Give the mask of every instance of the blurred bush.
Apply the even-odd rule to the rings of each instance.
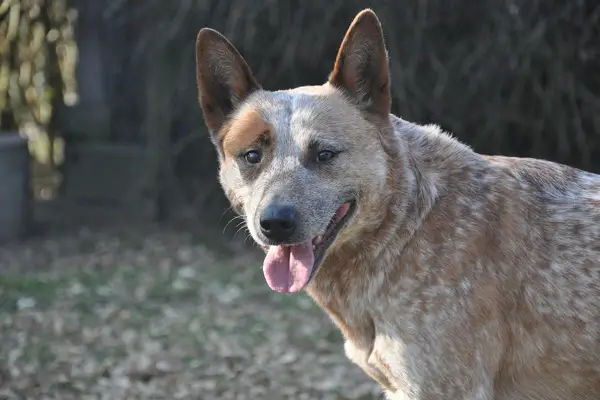
[[[62,104],[73,105],[77,101],[75,69],[77,61],[77,48],[74,37],[74,25],[77,15],[75,11],[70,8],[67,0],[0,0],[0,132],[19,132],[27,136],[32,160],[34,195],[45,197],[47,192],[38,190],[41,182],[52,191],[60,185],[61,177],[56,171],[56,166],[62,164],[64,157],[64,143],[57,121],[57,110]]]
[[[62,104],[73,104],[77,101],[75,71],[77,51],[73,35],[73,25],[77,15],[73,10],[68,8],[67,0],[1,0],[0,5],[0,124],[1,130],[19,130],[29,136],[33,154],[40,162],[53,164],[56,160],[60,162],[61,152],[53,149],[58,128],[55,123],[56,107]]]

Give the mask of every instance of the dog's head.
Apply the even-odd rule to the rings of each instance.
[[[307,285],[331,248],[352,238],[353,234],[369,224],[367,209],[379,196],[383,196],[389,170],[386,140],[394,140],[390,120],[390,82],[387,53],[379,20],[371,10],[363,10],[353,21],[340,47],[333,71],[326,84],[281,91],[263,91],[240,54],[228,40],[216,31],[206,28],[199,32],[196,47],[199,96],[206,123],[219,156],[221,184],[234,209],[246,218],[247,226],[254,240],[267,251],[264,267],[266,280],[272,289],[282,292],[297,292]]]

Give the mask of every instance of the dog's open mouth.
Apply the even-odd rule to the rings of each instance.
[[[326,251],[332,244],[335,240],[338,234],[352,215],[355,207],[355,202],[347,202],[340,207],[332,218],[323,235],[315,237],[312,241],[313,252],[315,257],[311,274],[312,277],[323,260]]]
[[[355,201],[343,203],[332,218],[324,233],[310,240],[300,243],[288,245],[269,246],[263,265],[263,270],[267,283],[272,290],[284,293],[296,293],[303,289],[310,281],[323,260],[327,250],[333,243],[341,230],[353,214],[355,209]]]

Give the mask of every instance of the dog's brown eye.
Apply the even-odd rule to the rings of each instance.
[[[256,164],[260,162],[261,160],[261,155],[258,151],[252,150],[247,152],[244,155],[244,159],[250,164]]]
[[[321,162],[325,162],[331,160],[335,155],[336,154],[332,151],[328,150],[322,150],[324,151],[320,151],[317,155],[317,161]]]

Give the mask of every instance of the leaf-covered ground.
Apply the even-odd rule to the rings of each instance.
[[[0,247],[0,399],[207,399],[376,399],[380,393],[373,383],[344,357],[340,335],[322,311],[317,308],[306,295],[288,296],[271,293],[263,281],[258,255],[240,250],[218,255],[186,233],[145,227],[125,230],[82,231]]]

